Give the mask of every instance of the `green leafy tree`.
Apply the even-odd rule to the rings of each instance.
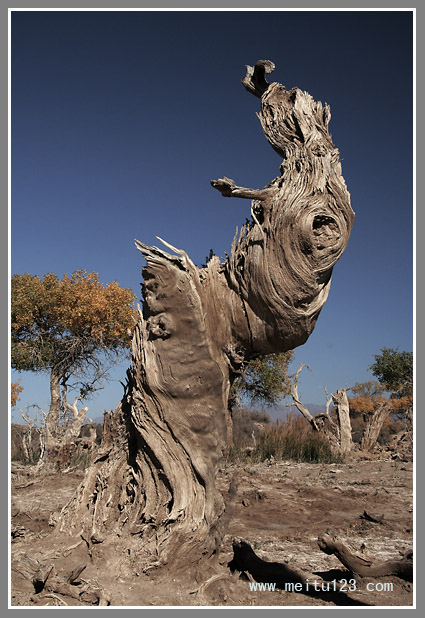
[[[392,396],[400,398],[413,395],[413,353],[404,351],[398,353],[398,349],[382,348],[380,354],[374,355],[375,361],[369,368],[378,380]]]
[[[291,382],[288,372],[289,365],[293,357],[293,351],[277,354],[262,355],[250,361],[245,365],[241,374],[237,376],[232,385],[229,400],[229,407],[233,408],[240,402],[241,398],[245,398],[252,403],[259,403],[265,406],[271,406],[276,404],[283,398],[290,393],[291,387]]]
[[[54,437],[61,409],[63,409],[67,386],[79,387],[81,400],[96,389],[103,378],[107,377],[107,367],[128,350],[137,313],[133,305],[135,297],[131,290],[123,288],[115,281],[104,286],[100,281],[97,273],[77,270],[70,276],[65,274],[61,280],[53,273],[46,274],[43,278],[32,274],[14,275],[11,282],[11,355],[12,367],[19,371],[48,372],[50,376],[50,406],[46,421],[50,435]]]
[[[374,400],[382,396],[386,392],[386,388],[380,382],[373,380],[362,382],[363,383],[356,382],[354,386],[349,389],[353,393],[354,397],[361,397],[370,399]]]

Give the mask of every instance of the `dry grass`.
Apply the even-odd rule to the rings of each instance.
[[[284,421],[276,421],[270,425],[265,425],[256,441],[256,445],[247,447],[245,443],[237,440],[238,433],[234,438],[234,445],[228,449],[225,455],[225,461],[243,461],[262,462],[273,458],[277,460],[292,460],[300,462],[325,463],[335,463],[340,461],[332,452],[328,441],[324,436],[313,431],[309,424],[304,418],[290,413]]]

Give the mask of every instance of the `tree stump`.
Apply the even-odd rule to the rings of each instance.
[[[262,354],[287,351],[303,344],[311,333],[329,292],[333,266],[345,250],[354,218],[338,155],[328,131],[330,109],[296,87],[288,91],[279,83],[268,84],[264,77],[275,67],[270,61],[258,61],[255,67],[249,67],[242,84],[261,101],[260,121],[266,137],[281,158],[280,175],[261,190],[242,188],[226,176],[210,183],[225,196],[251,199],[251,221],[236,232],[229,257],[223,264],[216,255],[200,270],[185,252],[161,241],[173,253],[135,241],[147,263],[143,270],[143,306],[133,339],[133,357],[124,397],[113,415],[106,418],[105,437],[101,450],[74,499],[65,507],[58,520],[59,529],[75,534],[81,530],[93,556],[101,555],[102,543],[115,543],[125,554],[128,547],[146,569],[161,564],[187,565],[216,551],[220,519],[226,507],[215,485],[216,470],[226,444],[229,423],[228,398],[230,385],[245,361]]]

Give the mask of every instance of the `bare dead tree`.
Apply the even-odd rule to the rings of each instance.
[[[31,406],[28,406],[26,415],[21,408],[20,410],[21,416],[27,425],[27,429],[23,436],[23,446],[24,456],[27,462],[31,462],[36,451],[39,450],[38,458],[36,466],[38,469],[43,466],[46,449],[47,436],[46,433],[46,419],[47,415],[36,403]],[[32,418],[29,413],[29,408],[34,407],[42,414],[41,422],[36,413]],[[35,436],[38,436],[38,445],[36,445]]]
[[[339,389],[331,396],[334,404],[334,409],[337,417],[339,434],[340,452],[343,456],[349,453],[352,449],[353,445],[349,406],[348,397],[347,399],[346,389]]]
[[[384,423],[391,411],[391,407],[390,403],[385,401],[377,404],[375,409],[371,414],[367,414],[366,425],[360,446],[361,450],[368,452],[372,450],[376,443]]]
[[[82,398],[82,396],[76,396],[72,405],[68,403],[66,395],[66,389],[63,389],[62,399],[64,404],[65,410],[72,414],[71,418],[67,418],[65,422],[62,425],[61,443],[73,443],[79,436],[87,414],[88,407],[83,407],[78,411],[77,404]]]
[[[210,183],[224,196],[251,199],[251,220],[236,233],[228,259],[223,263],[214,254],[200,270],[183,250],[161,241],[169,251],[135,241],[147,264],[143,269],[143,307],[134,333],[132,365],[128,372],[125,396],[113,415],[107,421],[104,443],[75,498],[64,509],[58,520],[59,529],[75,534],[81,530],[93,556],[102,555],[102,543],[115,543],[120,554],[131,545],[131,555],[147,569],[157,565],[188,564],[216,551],[224,505],[215,483],[216,470],[226,444],[229,423],[228,400],[230,385],[245,361],[262,354],[287,351],[303,344],[312,332],[329,292],[333,267],[345,249],[354,218],[339,159],[328,130],[331,111],[299,88],[288,90],[278,82],[268,84],[264,75],[274,70],[273,62],[261,60],[247,70],[243,83],[247,90],[261,99],[260,121],[266,138],[281,158],[280,175],[262,189],[243,188],[225,176]]]
[[[37,467],[60,465],[68,463],[71,453],[78,450],[78,441],[82,427],[85,421],[88,407],[84,407],[78,410],[77,404],[82,399],[82,395],[76,397],[72,405],[67,400],[67,389],[63,388],[62,396],[63,408],[56,420],[54,432],[50,431],[49,415],[36,404],[29,406],[37,409],[42,414],[41,418],[36,415],[31,417],[27,409],[27,415],[20,409],[21,415],[27,425],[27,430],[23,436],[23,449],[25,458],[29,461],[33,459],[34,450],[39,450]],[[86,441],[87,447],[93,449],[95,442],[95,430],[92,430],[88,441]],[[35,435],[38,440],[38,446],[35,445]],[[49,457],[45,458],[48,451]]]
[[[315,419],[306,406],[301,402],[300,397],[298,391],[299,375],[305,365],[301,362],[300,365],[294,376],[291,388],[291,396],[294,402],[288,406],[295,406],[298,410],[310,424],[315,431],[319,431],[319,427],[316,423]],[[329,406],[327,406],[327,415],[328,411]]]
[[[328,391],[327,390],[325,386],[324,388],[326,396],[325,413],[326,414],[329,416],[330,412],[330,407],[332,403],[332,395],[329,395]]]
[[[294,402],[289,406],[295,406],[304,417],[308,420],[314,431],[322,431],[327,438],[333,451],[339,455],[345,456],[350,452],[353,446],[350,416],[349,409],[349,404],[345,389],[340,389],[330,396],[325,388],[327,397],[325,413],[319,414],[313,416],[308,409],[301,401],[298,391],[299,375],[305,365],[301,363],[294,376],[291,388],[291,396]],[[329,412],[332,402],[334,405],[334,410],[338,422],[335,422]]]

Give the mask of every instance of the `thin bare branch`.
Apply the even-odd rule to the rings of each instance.
[[[323,387],[325,391],[326,397],[326,403],[325,412],[329,417],[329,412],[330,406],[333,400],[332,397],[332,395],[329,395],[329,394],[326,387]]]
[[[293,381],[291,391],[291,395],[293,400],[293,404],[299,411],[309,422],[317,432],[318,428],[314,419],[309,410],[304,406],[300,400],[298,392],[298,383],[299,375],[302,370],[306,365],[300,362],[300,366],[296,372]]]

